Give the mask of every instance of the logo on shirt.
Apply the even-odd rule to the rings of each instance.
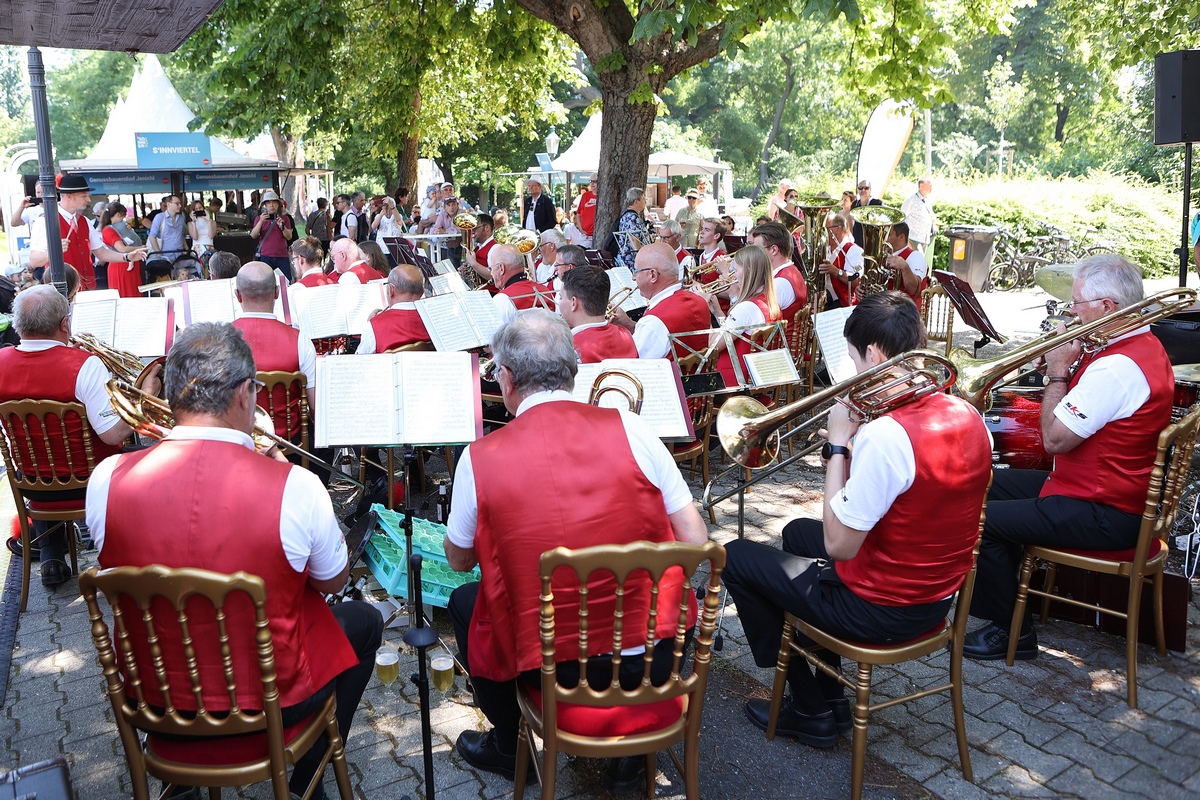
[[[1088,418],[1079,408],[1072,403],[1068,402],[1063,404],[1066,410],[1073,416],[1084,421]]]

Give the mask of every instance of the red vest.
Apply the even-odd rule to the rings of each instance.
[[[1098,353],[1084,356],[1080,367],[1070,381],[1068,390],[1074,387],[1091,362],[1100,357],[1116,354],[1125,354],[1141,369],[1150,387],[1150,397],[1131,417],[1110,422],[1071,451],[1054,456],[1054,468],[1040,492],[1041,497],[1060,495],[1107,505],[1128,513],[1139,514],[1144,511],[1150,476],[1156,455],[1158,436],[1170,421],[1174,387],[1173,369],[1159,340],[1150,332],[1115,341]]]
[[[597,363],[609,358],[639,358],[638,350],[632,336],[626,328],[610,323],[600,326],[587,328],[574,334],[574,343],[580,358],[580,363]]]
[[[289,564],[278,535],[283,489],[292,466],[274,461],[237,444],[212,441],[164,441],[149,449],[121,456],[111,478],[106,515],[106,534],[99,560],[102,567],[161,564],[171,568],[193,567],[227,573],[245,570],[264,579],[281,706],[288,707],[305,699],[358,661],[347,639],[319,592],[308,585],[308,572],[297,573]],[[163,637],[164,661],[176,691],[173,702],[182,709],[196,709],[182,666],[185,660],[178,641]],[[218,669],[202,676],[206,707],[216,711],[230,708],[223,677]],[[231,653],[241,675],[258,675],[257,658],[252,647]],[[247,603],[229,607],[228,625],[243,632],[254,623]],[[191,630],[198,641],[212,641],[213,619],[193,618]],[[261,689],[256,683],[240,683],[238,701],[253,709]],[[144,683],[148,703],[162,704],[157,685],[152,678]],[[149,532],[145,521],[150,520],[169,536]],[[126,618],[136,625],[136,615],[126,612]]]
[[[707,302],[696,293],[680,288],[646,311],[645,315],[660,318],[670,334],[709,329],[711,316]],[[703,352],[707,347],[707,335],[702,334],[687,337],[686,344],[699,352]],[[674,358],[674,353],[669,353],[668,358]]]
[[[76,393],[77,377],[83,365],[91,355],[83,350],[65,346],[57,346],[41,352],[23,352],[14,347],[0,348],[0,402],[27,399],[48,400],[65,403],[79,402]],[[20,437],[13,447],[22,470],[46,478],[54,476],[64,477],[71,474],[66,451],[63,445],[61,424],[52,420],[47,426],[51,439],[50,455],[55,465],[52,472],[45,451],[39,447],[33,453]],[[83,426],[78,415],[69,414],[64,421],[73,464],[85,464]],[[93,431],[90,442],[95,464],[119,451],[119,446],[106,445]],[[86,471],[81,469],[78,477],[86,477]]]
[[[346,271],[356,275],[362,284],[366,284],[371,281],[380,279],[386,277],[381,274],[366,262],[357,262]]]
[[[928,276],[924,277],[919,280],[917,289],[914,293],[910,293],[906,290],[904,282],[897,273],[893,272],[888,276],[885,286],[886,289],[900,291],[912,299],[919,311],[921,307],[921,294],[923,290],[928,284]],[[907,246],[893,254],[907,261],[908,256],[914,252],[912,246]]]
[[[700,257],[700,264],[707,264],[719,257],[727,255],[724,249],[720,247],[710,254],[706,254],[702,253]],[[700,273],[700,281],[703,285],[715,282],[721,277],[715,269],[710,271]],[[719,306],[723,314],[728,314],[730,307],[730,302],[729,298],[718,295],[717,300]]]
[[[677,261],[681,264],[687,257],[691,255],[687,249],[680,247],[676,252]]]
[[[786,320],[790,328],[794,323],[795,315],[808,304],[808,293],[807,284],[802,274],[795,266],[786,265],[772,279],[777,280],[783,279],[791,286],[795,295],[795,300],[793,304],[781,309],[781,319]]]
[[[542,552],[563,545],[574,548],[641,541],[665,542],[674,540],[660,490],[650,483],[634,459],[623,424],[617,411],[564,400],[533,406],[504,427],[470,445],[479,513],[474,547],[479,560],[482,579],[470,626],[470,673],[501,682],[540,666],[538,558]],[[613,581],[594,578],[590,584],[588,656],[613,652]],[[683,588],[690,596],[690,619],[694,619],[694,597],[676,572],[674,582],[665,578],[658,602],[657,638],[672,636]],[[562,662],[578,657],[578,614],[561,606],[556,621],[557,658]],[[644,619],[649,583],[626,582],[625,610],[628,619]],[[530,514],[528,496],[529,486],[545,486],[537,514]],[[579,584],[560,570],[552,585],[557,594]]]
[[[298,350],[299,330],[277,320],[240,317],[231,324],[241,332],[252,350],[257,371],[273,371],[300,372]],[[256,403],[271,412],[277,435],[289,439],[298,436],[301,431],[301,423],[299,402],[300,392],[293,389],[289,401],[283,385],[275,387],[274,397],[269,397],[266,388],[258,393]],[[287,423],[288,414],[292,423],[289,430]],[[285,415],[285,401],[288,409]]]
[[[498,292],[508,296],[513,302],[517,310],[525,310],[535,306],[540,307],[544,304],[551,312],[556,308],[553,300],[554,292],[553,286],[549,283],[544,284],[535,282],[523,277],[519,277],[515,280],[512,280]]]
[[[852,290],[852,286],[833,276],[826,276],[842,307],[856,305],[858,301],[857,295]],[[853,239],[847,239],[841,243],[837,249],[832,265],[840,270],[844,269],[847,254],[852,247],[856,246]]]
[[[80,275],[80,290],[95,290],[96,284],[90,241],[90,232],[88,220],[81,214],[74,216],[75,230],[72,234],[70,224],[59,214],[60,237],[69,243],[63,253],[64,262],[74,267]]]
[[[320,286],[333,284],[337,283],[337,279],[325,274],[321,270],[315,269],[303,275],[296,283],[311,288],[315,288]]]
[[[854,558],[834,563],[838,576],[858,596],[877,605],[898,606],[931,603],[946,598],[957,589],[970,567],[972,550],[979,532],[980,514],[991,475],[990,444],[980,413],[960,399],[944,394],[933,394],[890,413],[909,437],[917,464],[913,486],[896,498],[888,511],[867,535]]]
[[[724,376],[727,387],[736,386],[738,382],[728,350],[724,350],[718,355],[717,370]],[[750,344],[739,339],[735,339],[734,346],[741,366],[747,381],[750,380],[744,357],[752,351]],[[765,295],[761,294],[747,300],[758,306],[762,313],[765,320],[769,323],[779,321],[779,316],[772,317]]]
[[[488,255],[496,243],[494,239],[490,238],[487,243],[478,248],[475,252],[476,259],[486,270]],[[498,289],[490,282],[486,284],[489,294],[494,295],[498,293]]]
[[[416,309],[389,308],[369,320],[375,336],[377,353],[382,353],[390,349],[411,343],[432,341],[422,320]]]

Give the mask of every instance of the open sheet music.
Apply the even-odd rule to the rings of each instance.
[[[183,326],[188,326],[201,322],[231,322],[242,315],[242,309],[235,296],[236,278],[212,280],[192,280],[181,283],[183,304]],[[292,324],[292,313],[289,299],[287,279],[276,269],[276,279],[280,288],[273,310],[276,318],[288,324]]]
[[[744,358],[752,388],[762,388],[793,383],[800,379],[789,350],[781,348],[766,351],[747,353]]]
[[[445,294],[419,300],[415,304],[437,351],[457,351],[489,345],[494,334],[503,323],[490,294],[485,291]]]
[[[362,335],[373,311],[387,308],[387,284],[383,281],[375,281],[365,284],[332,284],[315,287],[294,288],[291,298],[298,326],[305,337],[313,339],[350,335]]]
[[[622,265],[606,270],[610,284],[610,300],[624,289],[629,288],[634,289],[619,306],[628,313],[628,312],[648,305],[648,300],[641,295],[630,269]]]
[[[448,272],[440,272],[429,278],[429,283],[433,296],[448,294],[461,294],[469,291],[465,282],[456,270]],[[439,265],[450,262],[438,262]]]
[[[175,328],[174,305],[170,299],[159,297],[149,298],[123,298],[76,303],[71,308],[71,331],[74,336],[83,333],[90,334],[109,346],[132,353],[140,358],[157,358],[166,354],[170,348]]]
[[[315,424],[317,447],[360,445],[431,445],[468,443],[482,436],[482,423],[477,355],[465,353],[406,352],[391,354],[325,356],[318,359]]]
[[[847,343],[843,332],[846,321],[854,307],[845,307],[822,312],[814,317],[814,331],[819,343],[830,378],[835,383],[840,383],[854,376],[858,372],[848,354]]]
[[[580,364],[572,397],[581,402],[587,402],[597,376],[606,370],[622,369],[632,373],[641,381],[643,388],[643,403],[639,416],[649,424],[659,438],[668,441],[687,441],[695,438],[691,417],[686,404],[678,365],[670,359],[609,359],[599,363]],[[601,405],[607,407],[628,408],[627,400],[616,393],[608,393],[601,398]],[[619,375],[606,379],[604,385],[612,384],[633,389],[628,381]]]

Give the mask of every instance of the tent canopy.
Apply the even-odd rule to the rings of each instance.
[[[648,176],[668,178],[672,176],[687,175],[715,175],[728,169],[729,165],[723,165],[706,159],[669,150],[663,150],[651,154],[648,161],[649,165]]]
[[[36,0],[24,2],[12,0],[0,15],[0,44],[57,48],[152,53],[167,53],[176,50],[220,5],[223,0],[156,0],[152,3],[134,3],[115,0]]]
[[[597,113],[590,117],[584,129],[568,149],[552,162],[553,170],[570,173],[598,171],[601,146],[602,113]]]

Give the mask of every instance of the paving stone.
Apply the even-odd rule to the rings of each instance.
[[[1062,726],[1030,716],[1014,703],[1006,700],[979,714],[980,719],[997,723],[1017,732],[1031,745],[1037,747],[1061,734],[1065,730]]]
[[[1196,794],[1182,785],[1168,780],[1162,772],[1142,763],[1113,783],[1114,788],[1141,795],[1154,800],[1195,800]]]
[[[996,796],[980,785],[966,781],[956,768],[951,767],[931,778],[922,782],[922,786],[946,800],[990,800]]]
[[[1111,747],[1102,747],[1096,745],[1074,731],[1065,731],[1057,737],[1042,744],[1041,748],[1048,752],[1064,756],[1088,768],[1100,780],[1109,784],[1138,765],[1138,761],[1120,754]]]
[[[997,797],[1032,798],[1057,797],[1057,794],[1042,783],[1043,777],[1033,773],[1023,767],[1013,763],[981,785],[989,792],[989,796]]]
[[[1128,797],[1128,793],[1113,787],[1107,782],[1100,780],[1091,770],[1076,764],[1047,783],[1047,787],[1063,796],[1084,798],[1088,800],[1123,800]]]
[[[1033,775],[1038,783],[1044,782],[1068,768],[1071,764],[1070,759],[1042,751],[1031,745],[1015,731],[1010,731],[986,743],[983,749],[1022,767]]]
[[[1140,732],[1128,731],[1113,739],[1109,746],[1116,752],[1123,753],[1145,764],[1165,772],[1170,772],[1173,764],[1180,757],[1165,749],[1164,745],[1152,741]]]

